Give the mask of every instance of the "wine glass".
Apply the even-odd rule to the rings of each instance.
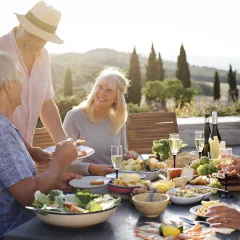
[[[194,136],[195,144],[196,148],[199,154],[199,160],[201,157],[204,146],[204,132],[202,131],[195,131],[195,138]]]
[[[174,169],[176,166],[176,156],[179,150],[180,139],[179,138],[179,134],[175,133],[173,133],[169,135],[169,144],[171,153],[173,156]]]
[[[220,164],[225,176],[225,188],[226,192],[220,195],[219,197],[224,198],[231,198],[234,196],[227,191],[228,186],[228,177],[227,168],[232,165],[232,157],[231,159],[232,152],[232,148],[220,148]]]
[[[111,158],[113,166],[116,171],[116,179],[118,178],[118,174],[123,158],[123,154],[122,145],[112,145],[111,148]]]

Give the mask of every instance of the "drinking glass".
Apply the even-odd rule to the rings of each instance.
[[[169,144],[171,153],[173,156],[174,169],[176,166],[176,156],[179,150],[179,146],[180,142],[179,135],[178,133],[173,133],[169,135]]]
[[[232,165],[232,157],[231,159],[232,152],[232,148],[221,148],[220,151],[220,161],[221,167],[224,173],[225,177],[225,189],[227,192],[220,194],[220,196],[218,197],[225,198],[231,198],[234,196],[228,192],[228,178],[227,168]]]
[[[111,148],[111,158],[113,166],[116,171],[116,179],[118,178],[118,174],[123,158],[123,154],[122,145],[112,145]]]
[[[194,135],[195,145],[197,150],[199,154],[199,160],[201,157],[204,146],[204,132],[202,131],[195,131],[195,137]]]

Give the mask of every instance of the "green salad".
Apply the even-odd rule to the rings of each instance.
[[[38,191],[35,192],[35,199],[33,202],[32,206],[37,209],[37,213],[46,214],[47,212],[70,213],[79,214],[95,212],[102,211],[112,208],[120,204],[120,198],[116,199],[111,196],[112,195],[106,194],[102,195],[98,194],[93,194],[86,190],[77,190],[75,194],[65,194],[59,190],[53,190],[47,195]]]

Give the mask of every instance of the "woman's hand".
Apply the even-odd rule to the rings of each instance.
[[[91,175],[103,176],[107,176],[106,175],[114,172],[113,166],[112,165],[98,164],[90,164],[89,166],[89,170],[88,170]]]
[[[237,210],[226,206],[211,206],[213,207],[209,207],[209,211],[205,215],[212,218],[207,219],[208,222],[211,223],[211,227],[221,228],[222,227],[235,229],[240,230],[240,220],[239,222],[240,216],[240,211]]]
[[[56,145],[55,156],[56,161],[57,161],[64,167],[73,162],[78,156],[78,152],[75,145],[74,146],[74,141],[73,139],[69,139],[61,142]]]
[[[130,150],[129,150],[126,155],[126,159],[137,159],[138,157],[138,153],[134,151]]]
[[[240,172],[240,157],[234,155],[230,155],[230,156],[232,159],[232,166],[231,166],[227,168],[226,169],[229,176],[239,174]],[[221,168],[221,164],[220,164],[215,167],[220,168]],[[221,170],[218,172],[222,173],[223,171]],[[223,153],[223,157],[225,156]]]

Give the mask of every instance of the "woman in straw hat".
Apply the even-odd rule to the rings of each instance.
[[[48,193],[50,190],[57,189],[70,191],[72,190],[68,184],[69,181],[75,178],[80,178],[80,176],[74,173],[62,173],[65,167],[73,161],[77,156],[77,151],[71,139],[63,141],[57,144],[56,149],[55,157],[51,162],[43,173],[36,175],[36,169],[31,157],[23,143],[22,139],[18,130],[10,121],[12,113],[21,103],[22,84],[18,77],[17,66],[17,62],[13,57],[6,53],[0,51],[0,138],[0,238],[7,232],[25,222],[34,216],[33,212],[28,211],[24,206],[30,206],[33,201],[35,191],[39,190],[44,193]]]
[[[16,15],[19,22],[19,27],[14,27],[11,32],[5,35],[0,38],[0,50],[1,50],[10,54],[16,58],[20,69],[19,77],[23,85],[22,98],[22,105],[17,108],[14,112],[11,119],[20,131],[27,147],[34,160],[41,162],[42,161],[48,161],[49,156],[39,148],[34,148],[30,147],[33,137],[34,132],[39,116],[56,144],[57,143],[66,139],[66,136],[62,126],[57,106],[54,102],[53,97],[54,93],[52,84],[51,69],[51,64],[50,57],[47,51],[44,47],[48,41],[54,43],[60,44],[64,42],[57,36],[56,31],[61,17],[61,13],[52,7],[47,5],[43,0],[34,5],[25,15],[17,14]]]
[[[89,172],[92,175],[105,175],[112,172],[113,170],[110,164],[112,164],[111,159],[111,145],[122,145],[123,149],[124,158],[136,158],[139,156],[135,151],[126,151],[126,128],[125,124],[128,117],[127,106],[125,100],[125,94],[130,81],[119,71],[113,68],[108,68],[101,72],[101,73],[97,79],[93,88],[87,99],[74,109],[68,112],[64,121],[64,128],[68,137],[75,139],[86,139],[87,145],[95,149],[95,154],[85,159],[80,163],[75,163],[68,166],[68,169],[83,175]]]

